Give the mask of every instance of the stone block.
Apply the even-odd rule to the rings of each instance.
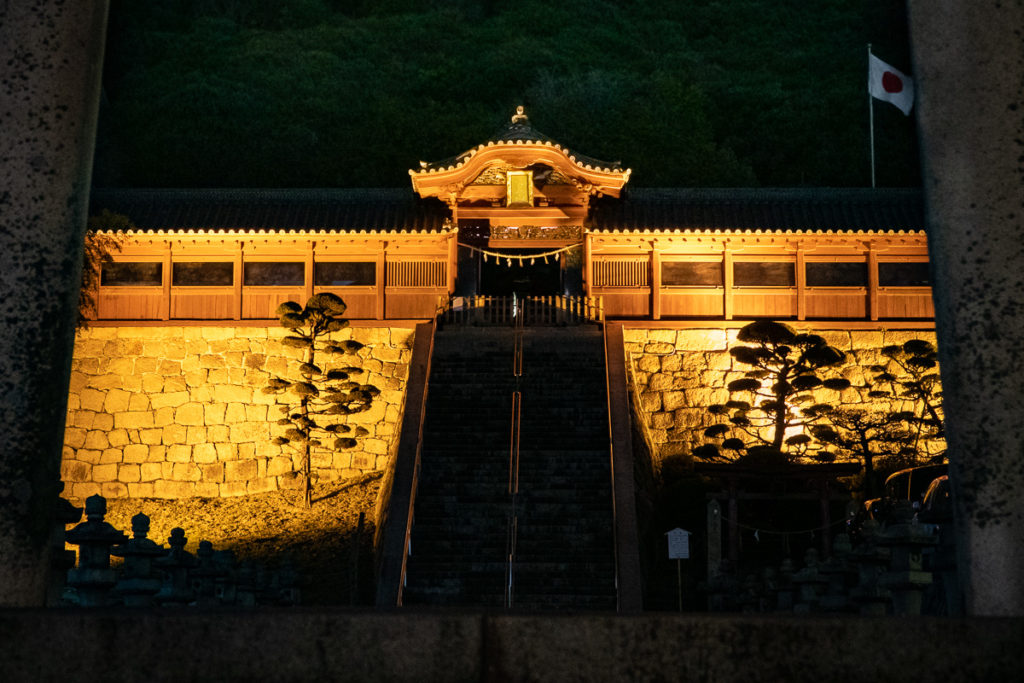
[[[135,359],[134,372],[136,374],[155,373],[159,363],[159,359],[151,356],[142,356]]]
[[[68,417],[68,423],[76,427],[89,430],[94,428],[95,412],[87,410],[77,410],[70,413]]]
[[[207,437],[209,442],[214,443],[227,442],[230,438],[230,428],[226,425],[220,424],[207,427]]]
[[[269,425],[264,422],[244,422],[230,425],[230,441],[238,443],[249,442],[255,442],[263,440],[269,440]]]
[[[106,393],[106,397],[103,401],[103,413],[123,413],[128,410],[128,402],[131,398],[131,394],[121,389],[111,389]]]
[[[160,428],[168,426],[174,423],[174,408],[170,407],[165,407],[154,410],[154,426]]]
[[[192,446],[175,444],[167,447],[166,460],[171,463],[181,463],[191,461],[192,450]]]
[[[140,477],[142,482],[152,482],[162,477],[162,468],[160,463],[150,462],[140,464]]]
[[[115,462],[108,464],[104,464],[94,465],[92,469],[92,479],[98,483],[111,482],[117,480],[117,472],[118,466]]]
[[[162,445],[151,445],[149,448],[149,455],[146,462],[163,462],[166,458],[166,446]]]
[[[369,470],[373,468],[375,464],[375,459],[366,453],[357,453],[352,455],[351,463],[351,467],[358,470]]]
[[[670,355],[662,356],[660,360],[661,362],[661,372],[670,374],[679,371],[681,368],[681,357],[679,353],[677,353]]]
[[[640,394],[642,408],[646,413],[651,413],[660,410],[662,407],[662,395],[658,392],[644,392]]]
[[[70,461],[64,460],[61,465],[61,480],[67,483],[77,483],[91,481],[92,466],[87,463],[74,460]]]
[[[172,479],[173,475],[174,462],[163,462],[159,463],[161,467],[161,478],[168,480]]]
[[[292,463],[290,457],[278,456],[269,459],[267,466],[267,476],[279,476],[292,471]]]
[[[851,336],[849,331],[841,330],[818,330],[813,332],[825,339],[826,343],[841,351],[845,352],[851,350]]]
[[[213,403],[209,403],[204,406],[204,420],[206,425],[219,425],[224,423],[224,419],[226,407],[224,403],[215,402]]]
[[[76,452],[78,459],[88,462],[101,463],[103,464],[123,462],[123,453],[122,449],[116,448],[109,448],[101,451],[82,449]]]
[[[237,459],[237,452],[236,447],[233,443],[226,442],[215,443],[215,448],[218,460],[223,461]]]
[[[180,360],[171,360],[164,358],[160,360],[157,369],[157,374],[164,376],[179,376],[182,372],[182,365]]]
[[[682,351],[694,351],[698,352],[717,351],[727,351],[730,342],[726,331],[721,329],[687,329],[677,331],[676,348]]]
[[[154,497],[174,499],[192,497],[195,489],[195,483],[188,481],[181,481],[159,480],[153,483]]]
[[[674,417],[673,413],[663,412],[655,412],[650,417],[650,426],[654,429],[667,429],[673,426],[674,421]]]
[[[303,478],[293,473],[277,477],[277,483],[279,490],[294,490],[302,488],[303,484]]]
[[[139,432],[141,443],[148,445],[158,445],[162,443],[162,439],[163,429],[159,428],[152,429],[144,429]]]
[[[623,338],[625,343],[641,343],[646,341],[647,335],[647,330],[636,328],[623,328]]]
[[[216,463],[212,463],[200,465],[200,468],[202,472],[202,480],[208,482],[219,483],[224,481],[225,469],[223,463],[218,462]]]
[[[651,391],[662,391],[672,388],[674,379],[671,374],[657,373],[650,376],[647,383],[647,389]]]
[[[197,463],[212,463],[217,461],[217,453],[215,445],[211,443],[201,443],[193,446],[192,456],[192,460]]]
[[[259,456],[270,457],[276,456],[281,453],[282,447],[272,442],[269,435],[263,439],[255,441],[255,454]]]
[[[256,478],[257,474],[257,462],[253,459],[241,461],[229,461],[225,463],[225,481],[242,481]]]
[[[141,389],[144,394],[149,395],[163,391],[164,383],[164,379],[161,375],[153,373],[146,373],[141,376]]]
[[[187,392],[187,386],[183,376],[176,377],[166,377],[164,380],[163,392],[170,393]]]
[[[220,484],[212,482],[199,481],[194,484],[193,496],[201,498],[220,498]]]
[[[74,427],[67,427],[65,430],[65,435],[64,442],[66,446],[76,449],[84,447],[86,439],[87,430]]]
[[[80,370],[71,372],[69,388],[70,394],[78,394],[89,385],[90,377]]]
[[[106,433],[94,430],[86,433],[84,447],[88,449],[97,449],[101,450],[109,447],[109,442]]]
[[[248,492],[246,487],[247,481],[227,481],[219,485],[219,493],[220,497],[232,497],[246,495]]]
[[[169,392],[152,394],[150,397],[151,406],[155,409],[169,408],[176,408],[189,402],[189,393],[185,390]]]
[[[644,347],[644,352],[647,354],[664,355],[673,353],[675,350],[675,345],[663,342],[649,342]]]
[[[199,357],[199,367],[201,368],[210,369],[221,368],[225,366],[224,358],[219,355],[211,354],[204,354]]]
[[[142,375],[138,374],[131,374],[133,375],[122,376],[120,384],[121,388],[130,393],[138,393],[143,391],[142,382]]]
[[[202,471],[196,463],[189,462],[185,463],[175,463],[173,467],[172,474],[173,479],[179,481],[198,481],[202,479]]]
[[[850,333],[851,349],[855,351],[871,349],[879,349],[884,345],[883,340],[884,336],[882,330],[852,330]]]
[[[84,388],[79,394],[80,407],[83,409],[99,412],[103,411],[106,397],[106,392],[89,388]]]
[[[175,424],[171,424],[162,429],[162,433],[161,442],[166,445],[179,444],[186,444],[187,428],[183,426]]]
[[[213,395],[215,401],[223,403],[238,403],[247,404],[252,401],[253,395],[253,389],[247,386],[225,385],[214,386]]]
[[[69,493],[73,497],[84,501],[87,497],[101,493],[101,489],[100,485],[94,482],[84,482],[82,483],[76,483],[71,486]]]
[[[228,424],[242,422],[246,421],[245,404],[239,403],[229,403],[226,407],[224,422]]]
[[[185,372],[184,379],[186,386],[191,387],[197,387],[202,386],[207,382],[208,370],[197,368]]]
[[[648,373],[660,372],[661,366],[661,362],[658,356],[644,354],[635,359],[635,369]]]
[[[127,483],[128,497],[133,498],[151,498],[155,497],[155,488],[153,483]]]
[[[190,426],[186,428],[186,444],[192,445],[206,442],[208,440],[207,433],[207,428],[204,426]]]
[[[367,438],[362,441],[362,447],[367,453],[375,455],[386,454],[388,453],[388,444],[385,440],[371,438]]]
[[[248,443],[239,443],[235,444],[235,448],[236,458],[240,460],[254,458],[256,453],[255,443],[250,442]]]
[[[733,359],[728,353],[722,352],[716,352],[714,353],[708,353],[704,355],[706,367],[712,370],[726,371],[732,369],[733,363]]]
[[[114,426],[118,429],[145,429],[154,427],[154,414],[149,411],[132,411],[118,413],[114,415]]]
[[[264,477],[248,481],[246,488],[248,494],[255,494],[268,492],[277,490],[277,481],[275,477]]]
[[[268,412],[268,406],[264,405],[245,405],[246,421],[251,422],[264,422],[267,420]],[[274,419],[277,419],[276,414]]]
[[[684,391],[668,391],[663,393],[662,401],[663,409],[666,411],[673,411],[686,405],[686,399]]]
[[[315,469],[324,469],[332,467],[333,461],[333,453],[320,451],[321,452],[315,452],[311,454],[311,467]]]
[[[89,449],[80,449],[76,451],[65,447],[64,452],[63,459],[76,459],[91,464],[97,464],[102,462],[102,456],[105,451],[97,451]]]
[[[204,408],[203,404],[195,402],[190,402],[177,407],[175,413],[175,422],[180,425],[193,426],[199,426],[204,424]]]
[[[230,384],[230,374],[228,368],[222,368],[218,369],[213,369],[209,370],[207,383],[215,385],[224,384]]]
[[[125,483],[135,483],[140,481],[141,479],[140,465],[134,464],[123,464],[118,467],[118,472],[117,477],[118,481]]]
[[[109,499],[128,497],[128,488],[124,483],[115,481],[113,482],[105,482],[100,485],[100,494]]]
[[[196,402],[204,404],[213,401],[213,388],[209,385],[203,385],[201,386],[190,388],[190,400]]]
[[[129,444],[123,448],[123,462],[130,463],[138,463],[147,462],[149,455],[149,446],[141,444]]]

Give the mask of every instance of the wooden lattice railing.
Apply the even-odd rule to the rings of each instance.
[[[600,322],[604,320],[603,302],[601,297],[576,297],[553,295],[552,296],[500,297],[484,296],[444,298],[439,305],[438,316],[443,323],[474,325],[511,325],[518,323],[529,326],[556,326]]]

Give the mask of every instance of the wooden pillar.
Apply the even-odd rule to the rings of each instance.
[[[455,289],[455,283],[458,267],[458,251],[457,230],[448,235],[448,262],[447,283],[448,295],[454,294]]]
[[[376,296],[375,319],[383,321],[386,317],[386,256],[389,243],[381,240],[377,254],[375,275],[376,287]]]
[[[733,260],[731,250],[726,246],[723,253],[723,268],[724,300],[723,305],[724,319],[729,320],[733,319]]]
[[[878,255],[872,243],[869,247],[867,256],[868,284],[868,298],[867,307],[870,320],[875,321],[879,319],[879,285],[878,262]]]
[[[795,274],[795,278],[797,289],[797,320],[806,320],[806,281],[805,254],[802,245],[798,245],[796,253]]]
[[[233,264],[233,293],[232,316],[232,320],[240,320],[242,316],[243,278],[243,260],[242,256],[243,246],[243,242],[239,241],[234,249]]]
[[[592,235],[588,232],[584,235],[583,274],[583,290],[584,296],[590,296],[591,292],[592,264]]]
[[[659,320],[661,317],[661,252],[656,242],[652,242],[650,256],[650,278],[651,300],[651,312],[653,320]]]
[[[163,320],[169,320],[171,311],[171,294],[172,272],[172,255],[170,242],[164,247],[162,267],[163,274],[162,279],[163,290],[161,299],[160,318]]]
[[[316,244],[314,240],[309,240],[304,258],[304,297],[306,301],[313,296],[314,292],[315,275],[314,264],[314,254]]]

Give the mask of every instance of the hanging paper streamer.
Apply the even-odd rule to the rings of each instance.
[[[459,246],[470,250],[482,254],[484,262],[488,262],[488,257],[494,257],[496,262],[500,264],[502,259],[506,260],[506,265],[510,267],[512,264],[512,259],[516,259],[520,266],[524,265],[524,260],[529,259],[531,265],[535,264],[537,258],[542,258],[545,264],[549,263],[549,257],[556,257],[563,252],[567,252],[582,246],[581,244],[576,244],[550,251],[536,254],[529,255],[509,254],[490,250],[462,243],[458,243]]]

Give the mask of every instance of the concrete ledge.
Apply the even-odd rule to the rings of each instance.
[[[15,681],[223,681],[604,681],[805,681],[812,682],[941,680],[945,682],[1018,679],[1016,652],[1024,638],[1024,619],[894,619],[657,615],[534,616],[404,611],[371,613],[333,610],[261,610],[224,612],[188,610],[142,611],[0,610],[0,642],[4,643],[0,680]]]

